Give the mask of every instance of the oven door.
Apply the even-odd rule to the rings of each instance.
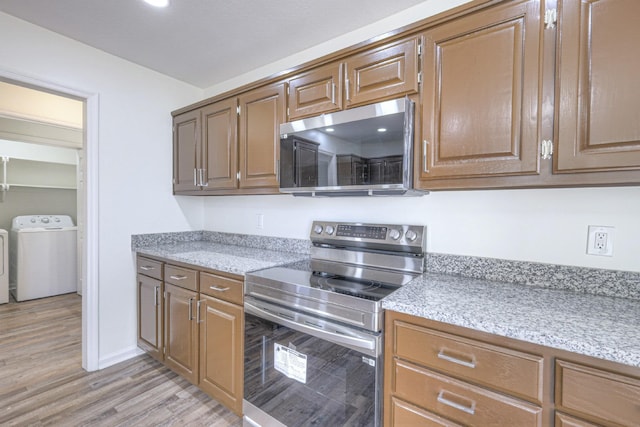
[[[244,403],[244,425],[255,426],[379,426],[381,422],[381,393],[382,379],[381,334],[375,334],[332,323],[282,307],[245,297]]]

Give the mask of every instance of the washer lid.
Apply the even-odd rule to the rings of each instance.
[[[13,218],[12,223],[12,229],[17,230],[31,228],[60,228],[73,227],[74,225],[73,221],[69,215],[26,215]]]

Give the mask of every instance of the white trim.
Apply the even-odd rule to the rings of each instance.
[[[82,367],[89,372],[100,368],[99,357],[99,225],[98,169],[99,133],[99,94],[72,88],[38,78],[0,68],[0,78],[11,80],[36,88],[44,89],[84,100],[86,113],[84,146],[86,159],[85,182],[85,230],[83,266],[83,270],[82,315]]]
[[[136,346],[135,346],[107,355],[104,357],[100,358],[98,369],[103,369],[116,364],[130,359],[139,355],[144,354],[144,351]]]

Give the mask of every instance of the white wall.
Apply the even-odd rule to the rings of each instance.
[[[216,231],[300,238],[308,238],[312,220],[326,220],[422,224],[427,226],[427,248],[428,252],[477,256],[599,268],[640,271],[640,187],[619,187],[615,188],[549,189],[434,192],[419,198],[307,198],[284,195],[262,196],[212,197],[205,200],[205,229]],[[587,225],[615,226],[614,257],[586,255]],[[264,214],[264,229],[257,229],[257,214]]]
[[[115,360],[119,355],[135,349],[136,310],[135,273],[130,250],[130,235],[137,233],[198,229],[202,228],[202,200],[195,198],[175,198],[171,193],[172,150],[171,145],[171,111],[201,99],[203,95],[201,90],[4,14],[0,13],[0,49],[0,71],[23,76],[99,96],[99,308],[99,356],[102,361]]]

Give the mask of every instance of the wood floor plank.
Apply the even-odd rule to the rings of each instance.
[[[89,373],[81,369],[81,298],[73,293],[44,299],[0,305],[0,426],[211,426],[218,427],[241,426],[241,419],[193,385],[150,357],[143,355],[99,371]]]

